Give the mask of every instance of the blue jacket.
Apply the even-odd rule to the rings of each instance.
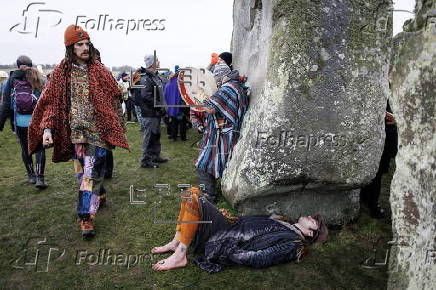
[[[166,85],[164,90],[164,94],[167,105],[183,105],[184,103],[182,100],[178,87],[177,78],[177,76],[174,76]],[[176,117],[178,115],[181,108],[179,107],[168,107],[168,116],[172,117]]]

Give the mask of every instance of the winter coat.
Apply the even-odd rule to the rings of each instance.
[[[71,108],[70,93],[71,95],[71,65],[67,59],[64,59],[53,71],[45,89],[33,113],[32,120],[29,127],[28,140],[28,145],[29,153],[31,154],[40,149],[42,144],[43,129],[47,128],[52,129],[54,145],[52,162],[60,162],[70,160],[72,155],[71,130],[69,122],[69,116]],[[117,107],[121,107],[121,92],[116,81],[108,70],[99,61],[88,65],[89,93],[89,99],[92,104],[95,111],[97,123],[97,129],[102,140],[112,145],[128,149],[127,139],[124,128],[117,111]]]
[[[300,258],[303,252],[304,247],[302,235],[292,226],[286,226],[278,221],[272,219],[268,216],[251,216],[239,217],[238,223],[231,227],[221,222],[221,218],[213,216],[218,214],[211,204],[201,199],[202,221],[212,220],[212,224],[201,224],[196,238],[196,249],[204,250],[204,255],[194,260],[199,267],[209,273],[214,273],[222,270],[224,266],[235,264],[246,265],[256,268],[265,268],[276,264],[289,262]],[[209,225],[219,228],[211,231]],[[201,241],[201,236],[206,237],[207,241]],[[218,225],[213,225],[214,221],[218,221]],[[210,237],[208,232],[214,233]]]
[[[139,82],[135,84],[142,87],[140,88],[133,88],[133,98],[136,106],[140,107],[142,117],[163,117],[166,113],[164,107],[159,107],[165,105],[165,101],[163,97],[163,85],[162,81],[157,74],[143,68],[139,69],[139,73],[143,74],[140,78]],[[154,91],[156,86],[156,97]]]

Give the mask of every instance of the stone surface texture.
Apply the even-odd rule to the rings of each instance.
[[[232,39],[233,66],[247,76],[252,92],[249,110],[246,114],[241,132],[241,136],[222,179],[222,190],[224,195],[241,214],[256,214],[281,213],[295,218],[300,214],[320,213],[331,223],[338,224],[356,217],[359,210],[359,188],[370,182],[377,172],[384,141],[384,116],[389,90],[387,78],[389,63],[392,28],[392,7],[390,1],[374,0],[320,0],[270,1],[254,0],[250,1],[234,0],[234,27]]]
[[[417,1],[414,21],[405,22],[404,32],[394,38],[392,83],[393,95],[393,108],[396,113],[399,133],[399,150],[396,159],[396,169],[391,186],[391,193],[390,197],[392,213],[394,244],[391,250],[389,272],[388,289],[436,289],[436,156],[436,38],[436,1]]]

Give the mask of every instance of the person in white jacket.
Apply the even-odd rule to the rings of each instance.
[[[120,88],[122,91],[122,97],[124,101],[123,104],[123,114],[127,114],[127,122],[131,122],[132,120],[132,114],[135,120],[133,121],[137,123],[136,113],[134,107],[134,103],[132,99],[130,88],[130,77],[128,73],[124,72],[121,74],[121,78],[118,83]]]

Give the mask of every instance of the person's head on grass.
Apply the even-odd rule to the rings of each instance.
[[[301,233],[304,236],[305,240],[303,241],[306,246],[309,246],[314,243],[323,242],[327,239],[328,230],[322,219],[321,215],[317,214],[313,216],[300,216],[296,222],[289,218],[282,216],[275,219],[284,221],[295,226]]]
[[[328,234],[328,230],[321,217],[319,214],[312,216],[303,216],[299,217],[298,221],[294,225],[301,231],[304,236],[306,240],[307,245],[318,242],[324,242],[326,239]]]

